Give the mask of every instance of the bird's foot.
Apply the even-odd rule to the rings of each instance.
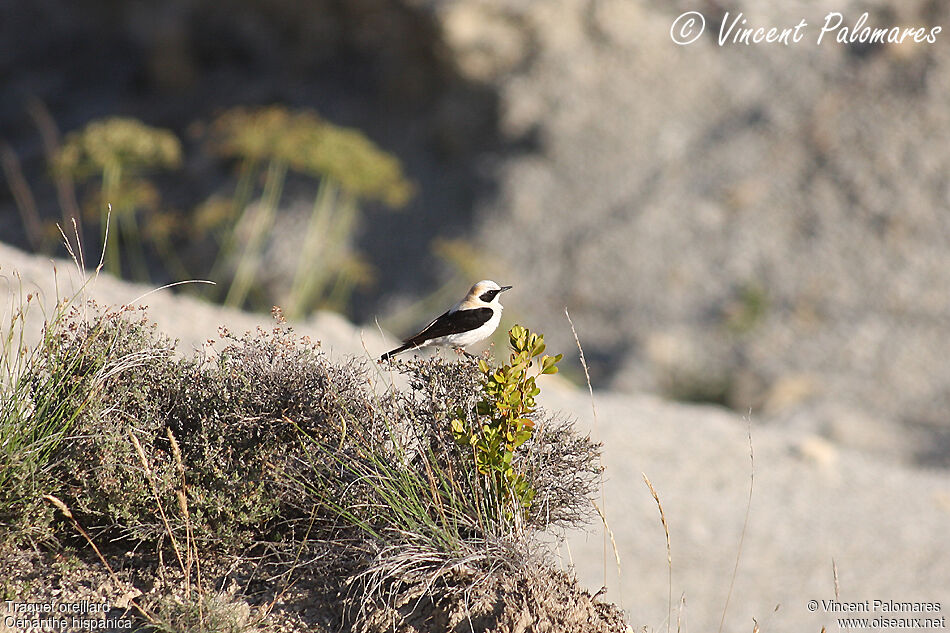
[[[475,355],[468,352],[462,348],[455,348],[456,353],[461,357],[463,355],[469,359],[477,360],[479,357]]]

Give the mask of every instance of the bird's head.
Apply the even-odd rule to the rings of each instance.
[[[482,280],[473,285],[467,297],[473,300],[477,299],[485,303],[497,303],[499,294],[512,288],[512,286],[501,286],[495,282],[490,280]]]

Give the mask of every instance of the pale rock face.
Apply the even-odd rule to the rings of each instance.
[[[868,26],[945,26],[947,14],[924,2],[739,2],[724,9],[747,18],[749,27],[791,27],[806,19],[803,41],[788,45],[717,44],[722,16],[706,4],[563,0],[534,3],[488,0],[472,5],[509,16],[533,37],[527,61],[493,80],[500,98],[501,131],[538,138],[536,151],[512,154],[495,167],[497,194],[480,202],[481,248],[507,262],[515,285],[532,287],[530,305],[514,297],[511,307],[528,312],[552,345],[568,348],[574,342],[562,308],[569,307],[587,352],[601,360],[592,367],[596,383],[624,390],[666,391],[672,374],[725,385],[722,398],[739,411],[771,401],[770,420],[815,400],[844,402],[857,416],[888,421],[896,438],[906,425],[930,430],[916,449],[897,441],[905,458],[950,429],[950,371],[940,342],[950,337],[950,256],[944,180],[950,147],[950,31],[939,32],[937,44],[907,43],[870,49],[817,37],[829,12],[841,12],[844,26],[852,29],[866,10]],[[670,39],[670,25],[687,9],[705,12],[707,32],[690,46],[676,46]],[[808,376],[808,394],[795,380]]]
[[[442,32],[446,44],[451,48],[455,62],[464,76],[475,81],[491,81],[518,66],[530,52],[529,34],[516,15],[508,15],[486,3],[475,3],[457,2],[448,4],[440,12]]]

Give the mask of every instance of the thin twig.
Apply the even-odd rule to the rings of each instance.
[[[35,198],[23,174],[18,157],[12,146],[3,141],[0,145],[0,163],[21,216],[28,240],[32,249],[36,251],[41,250],[43,243],[43,235],[42,226]]]
[[[564,311],[571,328],[579,354],[579,359],[583,369],[590,397],[593,419],[593,436],[595,442],[599,441],[598,424],[598,417],[586,358],[572,319],[566,306]],[[599,479],[601,505],[606,514],[606,507],[604,473],[605,469],[600,455],[598,459],[600,468]],[[602,535],[603,545],[603,584],[607,586],[607,530]],[[621,576],[618,555],[618,584]],[[605,516],[604,525],[608,525]],[[610,537],[613,540],[612,533]],[[616,543],[614,547],[616,552]]]
[[[162,290],[186,284],[203,284],[216,285],[216,282],[205,280],[185,280],[167,284],[153,289],[143,294],[122,306],[122,308],[128,308],[144,298]]]
[[[104,566],[117,587],[124,585],[89,535],[79,523],[72,513],[68,506],[56,496],[50,494],[46,494],[41,497],[58,509],[64,516],[70,520],[75,530],[80,533],[93,550],[100,561]],[[130,604],[136,608],[140,614],[154,624],[155,622],[154,618],[142,607],[135,602],[134,599],[130,599]]]
[[[67,518],[71,521],[75,529],[83,536],[107,570],[114,582],[119,583],[118,577],[99,549],[88,534],[78,522],[66,504],[54,495],[46,494],[41,497],[49,502],[55,507]]]
[[[747,530],[750,515],[754,486],[754,454],[751,429],[751,409],[746,419],[748,425],[747,429],[750,452],[750,484],[749,493],[745,515],[737,549],[735,564],[722,614],[718,632],[722,632],[728,608],[736,579],[744,541]]]
[[[27,106],[27,111],[35,123],[40,133],[47,163],[52,164],[60,146],[59,131],[53,118],[44,102],[35,97],[30,97]],[[61,209],[63,223],[68,225],[71,221],[76,228],[77,241],[82,242],[82,227],[79,223],[80,215],[73,178],[66,171],[54,169],[53,176]]]
[[[317,505],[314,505],[311,511],[310,523],[304,536],[296,550],[294,560],[290,565],[283,581],[283,587],[273,598],[269,604],[264,605],[261,609],[262,618],[265,618],[274,608],[277,602],[283,599],[286,594],[294,585],[296,581],[290,581],[290,574],[297,568],[301,553],[308,540],[316,518]]]
[[[840,600],[840,591],[838,570],[836,562],[834,558],[832,558],[832,562],[834,585],[834,592],[836,600]]]
[[[156,485],[141,444],[131,429],[129,429],[129,436],[135,448],[141,463],[142,463],[146,476],[156,500],[156,504],[164,526],[170,538],[177,558],[182,571],[185,572],[186,567],[176,539],[166,515],[160,498],[160,494]]]
[[[591,502],[601,519],[603,525],[612,545],[618,571],[618,580],[620,576],[621,565],[619,553],[614,536],[613,532],[608,523],[605,515],[599,506],[592,500]]]
[[[185,583],[186,600],[190,598],[191,582],[191,568],[193,560],[197,559],[197,548],[194,543],[187,497],[187,487],[186,474],[180,447],[170,427],[165,432],[170,442],[174,459],[177,465],[181,479],[181,488],[176,495],[186,523],[186,556]],[[199,594],[200,592],[200,571],[199,573]]]
[[[641,473],[643,478],[651,493],[659,510],[662,525],[665,531],[668,560],[668,602],[667,633],[670,631],[672,612],[672,567],[671,544],[669,528],[665,515],[665,513],[656,490],[645,473]]]
[[[685,612],[686,604],[686,596],[684,592],[681,596],[681,598],[677,616],[677,633],[682,633],[682,619]]]
[[[103,268],[106,254],[111,223],[112,206],[111,202],[107,204],[107,210],[103,242],[103,246],[101,251],[100,260],[96,268],[96,274]]]

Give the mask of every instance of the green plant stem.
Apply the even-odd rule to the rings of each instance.
[[[258,165],[256,160],[249,159],[242,162],[240,169],[239,179],[237,185],[232,212],[232,217],[239,217],[245,210],[253,190],[253,182],[257,172]]]
[[[109,223],[113,224],[108,231],[108,235],[106,247],[106,263],[108,271],[117,277],[121,277],[121,262],[119,249],[118,218],[125,211],[114,204],[119,190],[122,169],[119,163],[110,163],[103,169],[102,186],[102,192],[103,196],[101,212],[101,224],[104,228]],[[113,205],[111,218],[108,210],[111,203]]]
[[[300,317],[308,310],[320,305],[341,309],[346,303],[359,276],[359,259],[347,251],[356,222],[358,210],[356,200],[353,196],[341,191],[338,185],[325,179],[315,202],[303,248],[299,257],[291,292],[289,316]]]
[[[311,296],[318,296],[317,292],[322,293],[327,306],[342,311],[358,279],[359,255],[345,252],[354,229],[357,217],[357,207],[355,199],[350,196],[344,195],[330,233],[330,242],[332,249],[326,256],[327,260],[341,262],[333,272],[335,279],[330,290],[315,288],[311,291]]]
[[[251,230],[241,256],[235,276],[225,300],[225,305],[232,307],[242,306],[256,278],[256,272],[260,262],[260,256],[265,239],[272,227],[282,192],[287,170],[287,162],[280,160],[272,160],[269,165],[262,198],[262,202],[255,215]]]
[[[216,236],[220,247],[209,274],[212,280],[220,278],[236,247],[239,227],[248,222],[247,213],[247,206],[253,191],[254,180],[258,172],[258,164],[256,160],[248,159],[241,162],[239,177],[232,202],[229,226]]]
[[[133,276],[137,281],[150,281],[150,277],[145,259],[138,222],[135,213],[135,209],[129,209],[121,218],[117,218],[117,227],[121,227],[123,234],[123,240],[130,260]]]
[[[338,186],[325,177],[320,183],[310,217],[303,245],[299,255],[290,293],[288,315],[292,318],[300,317],[308,307],[308,302],[314,289],[324,284],[322,280],[326,272],[321,265],[325,259],[324,247],[326,243],[330,224],[337,198]]]

